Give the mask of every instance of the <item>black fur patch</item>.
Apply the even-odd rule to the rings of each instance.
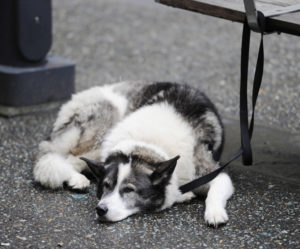
[[[98,182],[97,189],[97,196],[100,200],[104,192],[111,192],[115,187],[117,183],[118,169],[118,164],[116,163],[111,163],[109,167],[106,168],[105,173],[105,174],[101,180],[101,181]]]
[[[97,197],[100,199],[103,194],[103,193],[105,189],[107,193],[108,192],[112,191],[115,187],[117,183],[118,175],[118,166],[121,164],[125,164],[129,162],[129,157],[120,152],[116,152],[118,153],[111,154],[104,162],[105,174],[102,179],[102,181],[98,182],[97,191]],[[106,187],[105,185],[106,182]]]
[[[123,163],[125,164],[129,162],[129,157],[121,152],[115,152],[117,153],[110,154],[107,159],[106,159],[104,164],[107,165],[113,162],[114,164],[118,164]]]

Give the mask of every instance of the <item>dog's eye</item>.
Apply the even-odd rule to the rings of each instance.
[[[136,189],[132,186],[126,186],[123,190],[124,193],[128,193],[136,191],[134,190]]]

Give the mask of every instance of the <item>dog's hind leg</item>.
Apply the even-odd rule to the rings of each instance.
[[[86,189],[90,184],[90,182],[83,174],[79,173],[87,169],[88,169],[86,163],[77,157],[70,154],[66,155],[62,155],[58,153],[54,152],[49,152],[38,158],[33,171],[35,181],[40,182],[43,186],[48,187],[54,189],[62,187],[64,182],[73,189],[77,189],[79,190]],[[97,155],[100,154],[95,150],[94,150],[82,155],[82,156],[87,157],[93,160],[98,159]]]
[[[42,156],[38,159],[34,168],[34,177],[35,181],[40,182],[43,186],[48,187],[54,189],[62,187],[65,181],[71,188],[76,189],[84,189],[88,187],[90,183],[88,179],[77,171],[72,164],[67,161],[65,157],[57,153],[53,153],[49,152]]]
[[[75,189],[83,189],[89,186],[89,181],[84,175],[80,174],[81,169],[79,169],[68,159],[70,149],[77,145],[81,132],[80,128],[74,126],[67,129],[58,136],[55,136],[52,140],[48,141],[44,141],[40,143],[39,148],[40,153],[34,167],[33,172],[34,179],[38,182],[45,186],[53,189],[62,187],[65,182],[71,187]]]
[[[228,217],[225,208],[227,200],[230,198],[234,191],[234,187],[230,178],[226,173],[220,173],[218,176],[209,183],[208,182],[209,188],[208,193],[207,193],[205,213],[204,217],[207,224],[217,227],[218,225],[226,223],[228,221]]]
[[[77,143],[80,137],[80,129],[74,127],[55,138],[51,141],[44,141],[39,145],[40,155],[37,160],[33,170],[34,180],[42,184],[42,185],[53,189],[62,187],[64,182],[70,187],[74,189],[84,189],[89,186],[90,182],[81,172],[88,168],[85,162],[79,159],[80,156],[87,157],[93,160],[99,160],[99,153],[96,147],[81,154],[75,156],[70,153]]]
[[[127,99],[123,96],[114,92],[112,84],[111,86],[95,87],[79,93],[73,96],[71,100],[62,106],[54,125],[49,141],[42,141],[39,147],[39,155],[33,171],[34,179],[38,182],[47,187],[54,188],[62,187],[64,182],[74,189],[83,189],[89,186],[89,181],[84,175],[80,174],[87,166],[83,161],[79,160],[79,156],[85,156],[91,159],[100,159],[95,157],[94,151],[98,151],[105,135],[110,128],[125,115],[127,108]]]

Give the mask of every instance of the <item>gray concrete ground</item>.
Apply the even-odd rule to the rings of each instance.
[[[200,198],[159,213],[140,214],[114,224],[102,224],[97,221],[94,209],[96,202],[94,183],[86,194],[75,193],[65,190],[53,191],[44,189],[32,181],[32,167],[37,151],[37,144],[48,135],[57,111],[44,112],[7,119],[0,117],[0,211],[0,247],[7,248],[300,248],[299,236],[300,136],[300,97],[300,65],[300,38],[284,35],[266,36],[266,65],[263,85],[258,105],[257,120],[260,125],[256,126],[254,140],[255,165],[244,168],[238,160],[228,170],[235,184],[236,192],[228,204],[229,223],[225,226],[215,229],[206,226],[203,219],[204,203]],[[186,82],[203,89],[216,104],[223,116],[226,128],[226,142],[224,161],[238,148],[239,136],[237,118],[238,106],[239,56],[241,33],[241,25],[154,4],[149,0],[89,0],[81,1],[54,0],[54,42],[52,52],[77,61],[77,91],[95,85],[125,79],[139,79]],[[253,50],[257,50],[258,37],[254,36]],[[257,52],[252,52],[253,58]]]

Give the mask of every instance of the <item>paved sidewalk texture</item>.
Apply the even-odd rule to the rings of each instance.
[[[0,117],[0,248],[189,248],[300,248],[299,206],[300,196],[300,97],[300,43],[298,37],[283,35],[272,35],[265,38],[266,56],[264,80],[257,108],[257,124],[253,141],[255,164],[246,168],[237,160],[228,170],[234,182],[236,192],[228,203],[229,224],[216,229],[204,225],[204,200],[196,199],[188,203],[176,205],[170,209],[157,213],[135,215],[121,222],[109,224],[98,223],[95,211],[96,200],[94,183],[87,193],[76,193],[65,190],[52,191],[41,187],[32,181],[32,168],[37,152],[38,143],[47,137],[56,116],[55,110],[7,119]],[[200,88],[215,102],[223,117],[226,129],[226,143],[223,162],[239,147],[239,126],[237,121],[238,105],[239,62],[242,25],[170,8],[145,0],[92,0],[80,1],[54,0],[54,41],[52,53],[74,59],[77,64],[77,91],[96,85],[123,79],[134,80],[138,79],[185,82]],[[253,41],[252,64],[254,63],[259,39],[255,35]]]

